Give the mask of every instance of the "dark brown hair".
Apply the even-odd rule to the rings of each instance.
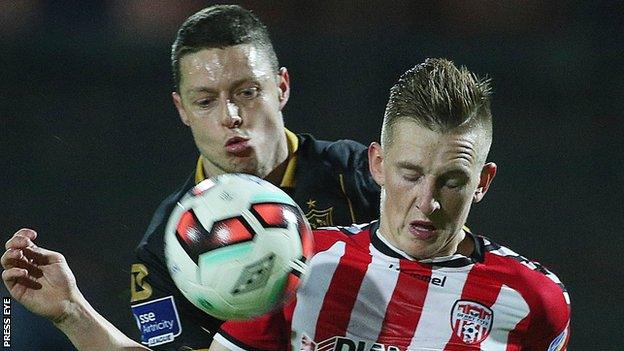
[[[243,44],[251,44],[264,52],[274,70],[278,72],[278,61],[266,27],[253,13],[237,5],[216,5],[205,8],[190,16],[181,26],[172,47],[171,58],[175,89],[178,90],[181,79],[180,70],[180,59],[186,55],[197,52],[204,49],[221,48]]]

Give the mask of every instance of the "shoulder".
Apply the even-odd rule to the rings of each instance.
[[[160,252],[164,244],[164,228],[173,208],[177,202],[187,191],[193,187],[194,183],[193,176],[189,176],[183,185],[164,199],[159,205],[155,211],[144,235],[136,250],[138,254],[145,251]]]
[[[323,227],[314,230],[315,250],[317,252],[324,251],[338,242],[343,242],[347,244],[364,244],[367,248],[370,241],[371,228],[375,225],[376,221],[371,223],[359,224],[354,224],[350,226],[345,226]]]
[[[354,198],[357,205],[363,204],[372,208],[373,217],[359,218],[370,222],[377,214],[380,189],[370,174],[367,147],[356,141],[345,139],[334,141],[317,140],[309,134],[298,134],[300,145],[299,151],[297,151],[298,159],[303,169],[313,171],[315,180],[322,174],[329,176],[338,182],[342,188],[342,192],[350,198]],[[361,213],[364,209],[357,208]],[[301,175],[304,179],[307,175]]]
[[[517,291],[527,303],[529,310],[529,314],[527,320],[527,336],[524,341],[537,345],[547,345],[561,335],[566,335],[570,319],[570,299],[566,288],[557,275],[536,261],[531,260],[502,245],[497,244],[486,238],[482,237],[485,247],[485,258],[484,263],[487,267],[491,279],[497,280],[501,283]]]
[[[359,142],[353,140],[345,139],[334,141],[319,140],[308,134],[297,134],[300,144],[300,154],[303,156],[317,157],[334,165],[338,165],[346,167],[355,162],[362,161],[367,162],[367,147]]]
[[[334,220],[325,223],[338,223],[342,224],[371,221],[377,217],[379,212],[379,204],[380,188],[370,173],[368,163],[367,147],[353,140],[326,141],[322,140],[317,140],[309,134],[297,134],[300,142],[297,154],[297,164],[295,172],[296,184],[298,189],[293,196],[296,200],[304,202],[311,198],[320,198],[325,204],[324,208],[333,207],[335,210],[333,214]]]
[[[339,149],[345,150],[360,151],[367,148],[365,145],[356,141],[348,139],[341,139],[334,141],[323,140],[315,138],[314,136],[308,133],[296,133],[300,143],[300,146],[307,148],[313,147],[316,150],[322,152],[324,151],[329,152],[335,151]]]
[[[567,300],[567,290],[557,275],[536,261],[527,258],[507,247],[496,243],[485,237],[481,237],[485,245],[485,263],[491,265],[494,270],[507,275],[521,283],[529,293],[540,295],[546,295],[551,294],[565,296]]]

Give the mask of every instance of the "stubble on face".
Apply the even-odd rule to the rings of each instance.
[[[240,172],[265,177],[282,162],[286,159],[288,154],[285,134],[279,101],[278,75],[271,66],[265,55],[252,45],[239,45],[231,47],[202,50],[183,57],[180,62],[181,76],[180,90],[183,98],[183,108],[190,126],[197,146],[204,158],[205,173],[212,176],[224,173]],[[226,149],[228,139],[236,137],[247,139],[248,150],[234,154]],[[237,128],[226,128],[222,122],[224,112],[230,114],[233,110],[241,116],[242,124]],[[250,88],[258,90],[258,95],[253,99],[242,99],[239,91]],[[216,101],[214,107],[200,108],[196,102],[207,97]]]
[[[417,259],[423,259],[450,255],[455,252],[463,236],[462,228],[469,212],[473,194],[478,184],[480,165],[479,153],[481,148],[480,133],[468,131],[460,133],[437,133],[410,121],[403,121],[394,126],[393,141],[381,152],[383,156],[383,186],[385,195],[382,199],[381,229],[384,236],[394,245]]]

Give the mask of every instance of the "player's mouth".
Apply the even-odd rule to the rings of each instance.
[[[436,232],[436,228],[431,221],[412,221],[409,225],[409,232],[417,238],[421,240],[429,240],[433,238],[437,235]]]
[[[225,144],[225,148],[227,152],[239,156],[241,156],[251,151],[251,146],[249,142],[250,138],[238,136],[228,138]]]

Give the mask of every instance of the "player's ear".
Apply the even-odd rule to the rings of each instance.
[[[279,95],[278,97],[280,105],[279,106],[280,112],[284,108],[289,98],[290,92],[290,83],[288,70],[284,67],[280,67],[278,75],[278,85]]]
[[[382,148],[380,144],[376,142],[372,142],[369,146],[368,151],[369,169],[373,178],[379,186],[383,186],[385,181],[385,176],[383,170],[383,157]]]
[[[489,162],[484,165],[481,171],[480,176],[479,183],[475,192],[473,196],[473,202],[476,203],[482,200],[485,194],[488,190],[491,183],[496,174],[497,170],[497,166],[494,162]]]
[[[190,125],[189,119],[183,106],[180,94],[175,91],[173,92],[172,93],[172,98],[175,106],[178,112],[180,118],[183,123],[188,126]]]

